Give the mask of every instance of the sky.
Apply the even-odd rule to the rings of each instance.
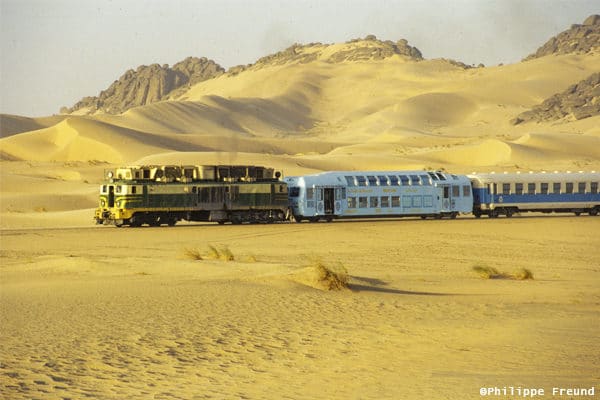
[[[155,63],[173,65],[189,56],[208,57],[225,68],[251,63],[264,56],[284,49],[295,43],[338,43],[373,34],[383,41],[405,39],[420,50],[425,58],[450,58],[470,64],[496,65],[514,63],[534,52],[551,37],[594,14],[600,13],[599,0],[248,0],[0,0],[0,113],[36,117],[57,114],[62,106],[71,106],[85,96],[96,96],[128,70]]]

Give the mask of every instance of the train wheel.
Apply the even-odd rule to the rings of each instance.
[[[457,215],[456,211],[455,213],[454,211],[452,214],[451,212],[450,218],[452,219],[456,219]]]
[[[506,214],[505,212],[507,218],[511,218],[513,215],[513,211],[509,209],[510,210],[506,210]]]
[[[423,215],[422,214],[421,219],[426,220],[427,218],[427,216]]]
[[[590,216],[594,216],[598,215],[598,209],[596,208],[594,208],[590,210],[589,213]]]
[[[138,215],[134,215],[130,218],[129,225],[132,227],[139,227],[144,223],[143,218]]]
[[[150,226],[157,227],[161,225],[161,218],[158,216],[154,217],[149,217],[149,224]]]
[[[576,215],[574,216],[580,216],[581,214],[581,212],[577,211],[573,213]]]

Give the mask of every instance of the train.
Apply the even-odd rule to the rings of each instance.
[[[337,219],[419,217],[423,219],[453,219],[460,215],[495,218],[501,215],[512,217],[515,213],[531,212],[588,214],[595,217],[600,213],[599,172],[585,172],[453,174],[443,171],[335,171],[285,177],[273,168],[249,165],[143,165],[122,167],[105,172],[105,180],[100,188],[99,204],[94,216],[97,224],[138,227],[145,224],[151,226],[174,225],[180,220],[239,224],[244,223],[266,223],[290,221],[330,222]]]
[[[168,225],[173,226],[179,221],[210,221],[222,224],[229,222],[233,224],[250,223],[268,223],[289,220],[288,195],[287,184],[281,180],[281,173],[272,168],[248,165],[142,165],[121,167],[105,171],[105,180],[101,186],[98,207],[95,211],[94,218],[97,224],[138,227],[145,224],[152,226]]]

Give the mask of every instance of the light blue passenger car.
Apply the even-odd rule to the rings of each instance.
[[[585,212],[597,216],[600,212],[600,195],[599,191],[600,173],[594,172],[574,172],[556,173],[505,173],[475,174],[469,175],[472,182],[474,199],[473,208],[473,214],[477,217],[484,215],[494,218],[502,214],[509,217],[518,212],[541,212],[545,213],[558,212],[572,212],[578,215]]]
[[[305,219],[314,222],[321,220],[330,221],[337,218],[362,218],[405,217],[411,216],[441,218],[445,216],[453,218],[460,214],[471,212],[473,204],[471,186],[468,177],[440,172],[412,171],[337,171],[285,178],[288,188],[288,196],[294,219],[299,222]]]

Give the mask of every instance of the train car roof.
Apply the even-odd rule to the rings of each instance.
[[[540,172],[518,173],[486,173],[480,174],[476,173],[467,175],[471,179],[475,179],[481,182],[488,182],[495,183],[499,182],[506,183],[533,182],[573,181],[579,181],[600,180],[600,172],[593,171],[591,172],[586,172],[581,171],[577,172]]]
[[[346,184],[345,177],[348,176],[354,177],[359,176],[365,177],[372,176],[407,176],[414,175],[421,176],[426,175],[429,179],[435,183],[453,183],[468,182],[469,178],[465,175],[460,175],[437,171],[409,170],[388,170],[384,171],[330,171],[297,176],[291,176],[284,178],[289,184],[300,180],[316,182],[327,184]]]

